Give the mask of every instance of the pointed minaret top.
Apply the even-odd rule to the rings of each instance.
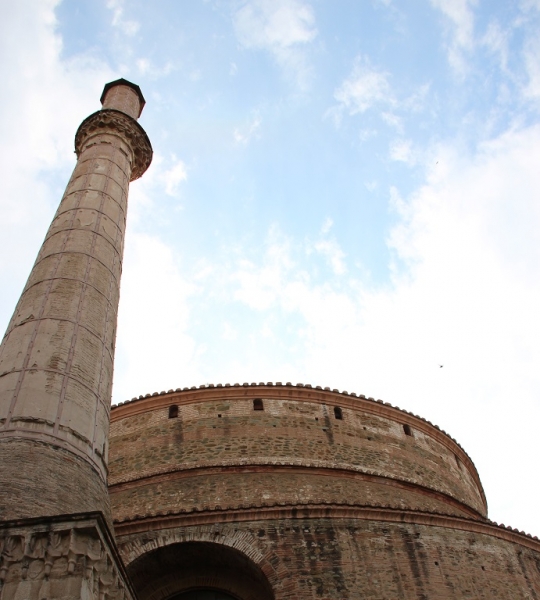
[[[113,109],[121,111],[136,119],[139,117],[145,104],[145,100],[139,86],[130,82],[125,79],[121,78],[105,85],[101,98],[102,109]]]

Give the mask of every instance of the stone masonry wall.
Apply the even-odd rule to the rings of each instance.
[[[241,506],[283,502],[287,503],[333,501],[382,504],[441,512],[479,517],[486,512],[478,484],[457,454],[459,448],[451,449],[419,428],[411,427],[408,436],[401,422],[356,408],[341,406],[342,420],[335,418],[334,410],[341,398],[330,398],[331,404],[315,402],[296,391],[294,399],[272,398],[267,390],[248,388],[251,397],[241,397],[242,390],[226,398],[207,398],[201,393],[189,403],[178,405],[178,416],[169,419],[169,407],[175,403],[175,398],[139,410],[136,403],[112,411],[109,485],[115,519],[127,519],[137,514],[154,514],[158,511],[190,509],[205,506]],[[253,410],[253,397],[262,399],[264,410]]]

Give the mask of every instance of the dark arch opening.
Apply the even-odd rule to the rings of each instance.
[[[139,600],[274,600],[274,595],[268,580],[259,566],[240,551],[223,544],[207,542],[184,542],[162,547],[142,555],[130,564],[127,568]]]
[[[195,591],[187,592],[183,593],[175,597],[173,600],[237,600],[234,597],[222,592],[210,590],[193,590]]]

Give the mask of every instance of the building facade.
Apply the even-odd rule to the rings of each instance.
[[[424,419],[383,402],[352,393],[292,383],[222,384],[145,395],[110,409],[115,333],[129,182],[142,175],[151,162],[152,146],[137,120],[145,103],[140,88],[124,79],[105,85],[101,109],[82,122],[76,136],[77,164],[6,333],[0,351],[0,600],[92,599],[187,600],[378,599],[540,599],[540,540],[488,520],[486,497],[473,462],[454,439]]]

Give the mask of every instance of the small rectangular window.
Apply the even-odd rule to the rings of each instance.
[[[413,436],[413,433],[411,427],[409,426],[411,425],[405,424],[403,426],[404,433],[408,436]]]
[[[342,410],[340,407],[336,406],[335,408],[334,406],[334,411],[335,419],[341,420],[343,419],[343,415]]]
[[[178,406],[176,405],[171,405],[169,408],[169,415],[168,413],[169,418],[177,418],[178,416]]]
[[[253,410],[257,410],[261,411],[264,410],[263,402],[262,399],[258,398],[257,398],[253,400]]]

